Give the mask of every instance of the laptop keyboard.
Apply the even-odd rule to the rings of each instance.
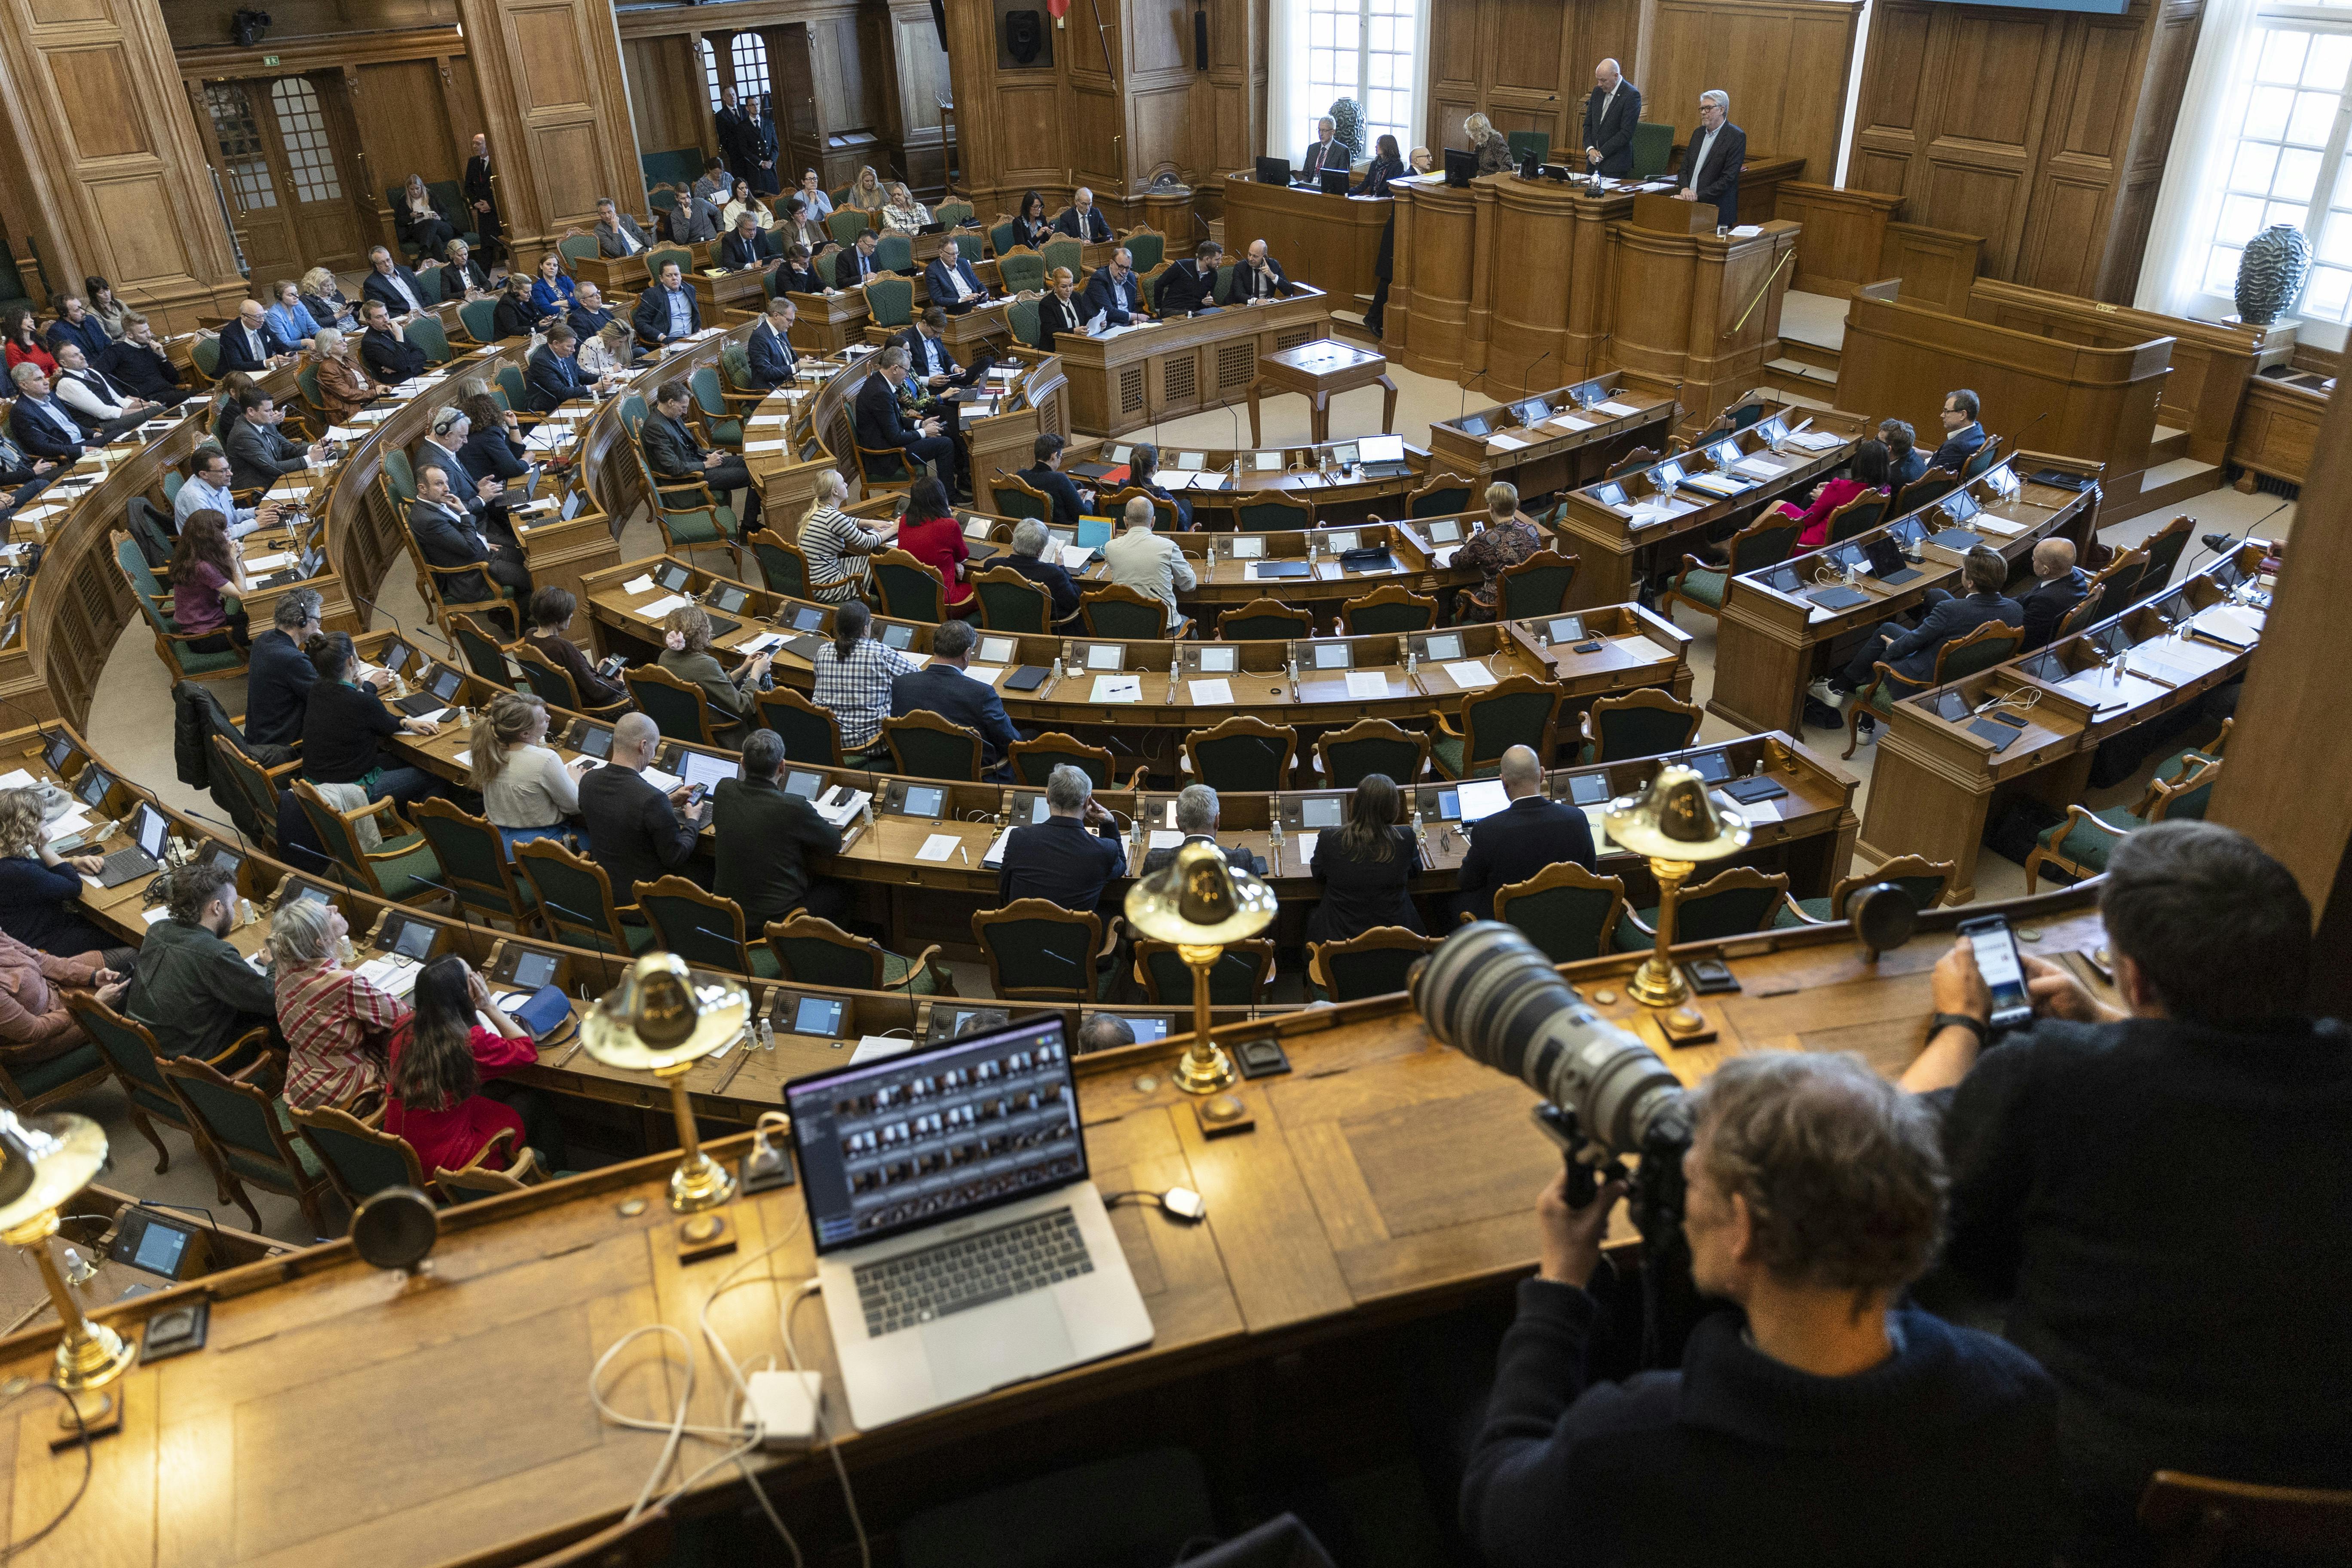
[[[103,887],[111,888],[147,873],[161,869],[160,864],[141,848],[134,846],[111,851],[104,859],[99,879]]]
[[[1093,1265],[1071,1209],[1064,1209],[859,1268],[853,1271],[869,1337],[875,1338],[1093,1271]]]

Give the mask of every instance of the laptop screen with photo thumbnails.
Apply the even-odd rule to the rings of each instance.
[[[1088,1172],[1062,1015],[1053,1014],[963,1037],[934,1048],[798,1080],[784,1089],[816,1248],[821,1254],[877,1242],[1087,1179]]]

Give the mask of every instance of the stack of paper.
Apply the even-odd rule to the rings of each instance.
[[[636,613],[650,619],[658,619],[665,616],[672,610],[691,602],[682,595],[667,594],[646,604],[636,607]]]
[[[1641,412],[1637,407],[1612,400],[1595,405],[1594,411],[1618,417],[1632,416]]]
[[[1792,434],[1789,438],[1790,443],[1807,451],[1819,452],[1832,449],[1843,444],[1843,437],[1823,431],[1801,431]]]
[[[1389,696],[1389,681],[1386,672],[1352,670],[1347,673],[1346,682],[1349,696],[1353,699],[1384,699]]]
[[[846,786],[838,786],[813,804],[820,816],[837,828],[845,827],[857,817],[872,797],[870,792],[851,790]]]
[[[1482,661],[1475,660],[1445,662],[1442,667],[1457,687],[1466,689],[1495,685],[1495,678]]]
[[[1195,704],[1213,705],[1231,705],[1234,700],[1230,681],[1224,679],[1194,679],[1188,682],[1191,700]]]

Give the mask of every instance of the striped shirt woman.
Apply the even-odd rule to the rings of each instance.
[[[312,900],[301,900],[280,908],[273,917],[268,943],[276,972],[275,997],[279,1027],[290,1048],[282,1098],[296,1110],[346,1104],[363,1092],[382,1087],[388,1079],[387,1041],[392,1031],[409,1019],[410,1008],[385,992],[340,966],[339,947],[349,930],[339,909]]]
[[[846,483],[835,470],[824,470],[816,477],[815,503],[802,521],[798,545],[809,563],[811,593],[819,601],[836,605],[862,595],[867,584],[870,555],[887,547],[885,537],[838,510],[847,495]]]

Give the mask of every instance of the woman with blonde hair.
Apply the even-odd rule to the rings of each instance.
[[[912,196],[908,187],[902,182],[892,182],[887,185],[888,201],[882,210],[885,231],[913,235],[933,221],[929,210]]]
[[[61,858],[47,840],[42,795],[34,788],[0,790],[0,931],[39,952],[60,956],[97,956],[107,962],[130,951],[110,952],[116,945],[98,931],[80,913],[85,875],[94,879],[103,870],[102,858],[93,855]]]
[[[412,173],[394,212],[398,239],[418,246],[421,258],[441,258],[449,240],[457,236],[445,210],[418,174]]]
[[[616,320],[608,323],[592,337],[582,342],[576,355],[583,374],[599,379],[609,374],[626,374],[632,363],[634,349],[632,327],[627,320]]]
[[[568,766],[557,752],[544,744],[551,717],[542,699],[509,691],[497,696],[476,714],[470,742],[469,784],[483,796],[487,819],[498,829],[510,855],[517,845],[542,837],[560,837],[565,830],[565,819],[579,812],[578,778],[593,762],[583,756]]]
[[[864,166],[860,171],[845,204],[848,207],[869,213],[879,213],[886,204],[886,195],[871,166]]]
[[[709,706],[731,723],[714,723],[713,730],[720,744],[731,747],[739,744],[752,710],[752,701],[744,689],[747,683],[758,682],[764,690],[772,659],[766,653],[746,657],[730,677],[712,652],[710,620],[701,606],[690,604],[673,609],[665,618],[665,645],[656,660],[662,668],[700,687]]]
[[[837,470],[826,469],[815,476],[814,503],[802,520],[797,542],[809,563],[811,594],[821,602],[838,604],[862,596],[868,582],[869,557],[889,546],[887,532],[870,529],[841,510],[848,497],[847,480]]]
[[[383,393],[381,388],[370,379],[344,331],[333,327],[320,327],[315,336],[312,361],[314,382],[331,424],[343,424]]]
[[[353,307],[341,291],[333,273],[324,267],[313,267],[300,278],[299,297],[302,305],[314,321],[324,326],[331,326],[348,332],[356,330],[359,324]]]
[[[362,1094],[383,1086],[388,1074],[387,1046],[390,1034],[410,1017],[407,1005],[341,964],[341,948],[350,930],[340,909],[330,902],[299,900],[281,905],[273,915],[268,940],[279,1029],[289,1047],[282,1098],[294,1109],[310,1110],[328,1105],[348,1106]]]
[[[1486,115],[1474,111],[1465,121],[1464,129],[1476,155],[1476,174],[1483,175],[1507,171],[1512,165],[1507,141],[1492,124]]]

